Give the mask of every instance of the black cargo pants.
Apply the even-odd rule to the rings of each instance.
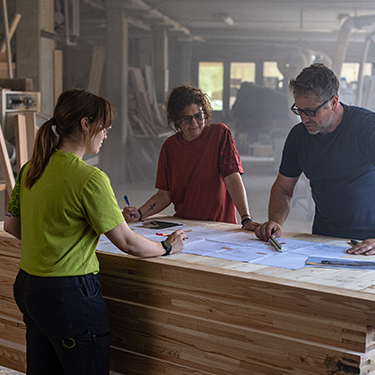
[[[23,314],[26,327],[27,351],[27,375],[109,375],[109,357],[110,333],[107,307],[102,296],[102,289],[96,275],[92,274],[80,276],[58,277],[40,277],[30,275],[20,269],[14,285],[14,295],[18,306]]]

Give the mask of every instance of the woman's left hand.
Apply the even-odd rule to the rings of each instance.
[[[248,223],[247,221],[243,227],[243,229],[251,231],[255,231],[260,225],[261,227],[261,224],[257,222],[252,221],[252,223],[250,220]]]

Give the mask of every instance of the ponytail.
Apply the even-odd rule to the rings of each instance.
[[[33,154],[26,174],[25,185],[26,188],[30,189],[42,175],[48,163],[50,158],[54,152],[59,143],[59,138],[57,134],[55,134],[53,127],[57,126],[56,125],[56,121],[53,117],[40,127],[37,133],[36,138],[34,145]]]

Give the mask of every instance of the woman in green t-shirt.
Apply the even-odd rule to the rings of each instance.
[[[21,240],[20,270],[14,285],[14,293],[17,304],[23,314],[27,332],[27,374],[32,375],[109,375],[109,324],[106,304],[102,297],[100,284],[97,278],[99,266],[95,251],[100,236],[103,232],[120,250],[136,256],[150,257],[177,253],[183,249],[186,235],[182,230],[176,231],[161,243],[149,240],[132,231],[125,222],[106,174],[95,167],[86,164],[82,159],[85,154],[97,154],[111,127],[116,111],[108,101],[84,90],[69,90],[60,95],[52,118],[43,124],[38,131],[32,158],[20,171],[8,205],[4,225],[5,230]]]

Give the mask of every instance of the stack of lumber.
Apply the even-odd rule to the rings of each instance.
[[[127,134],[127,144],[128,152],[131,157],[127,160],[126,167],[126,178],[129,183],[145,181],[150,181],[155,179],[158,156],[162,145],[166,138],[174,133],[172,131],[168,131],[165,111],[162,104],[157,101],[155,86],[151,67],[147,66],[142,70],[133,66],[129,68],[128,114],[130,125]]]
[[[108,308],[111,327],[111,370],[118,374],[137,375],[375,375],[375,288],[374,271],[339,269],[305,268],[294,270],[183,253],[165,257],[143,259],[130,256],[97,251],[101,269],[99,276]],[[20,314],[12,296],[12,284],[17,273],[21,242],[0,229],[0,259],[2,266],[0,270],[0,365],[25,372],[25,328]],[[347,239],[284,232],[284,237],[305,241],[346,246]],[[228,233],[241,232],[238,225],[224,223],[184,220],[177,221],[187,225],[220,230]],[[177,219],[158,215],[159,220],[173,221]]]
[[[137,137],[159,137],[163,138],[171,132],[166,134],[167,128],[167,121],[166,116],[161,104],[157,102],[155,86],[151,67],[145,66],[143,75],[140,68],[132,67],[129,68],[129,96],[128,109],[129,119],[135,135]]]

